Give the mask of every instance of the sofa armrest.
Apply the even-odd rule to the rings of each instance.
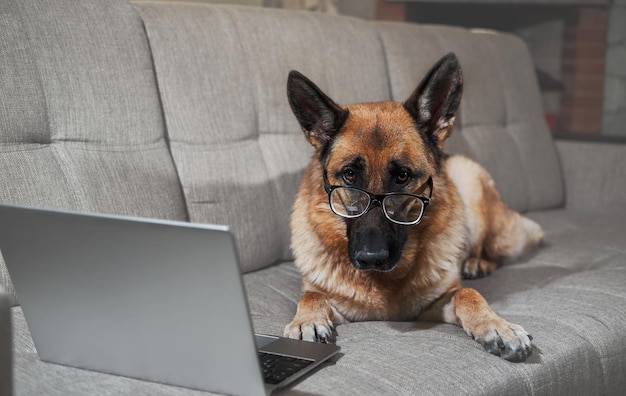
[[[12,394],[12,384],[13,386],[12,373],[13,369],[12,364],[12,334],[10,300],[8,293],[6,293],[1,284],[0,286],[0,396],[8,396]]]
[[[556,145],[560,158],[563,172],[566,195],[566,207],[588,212],[626,215],[626,143],[620,142],[570,140],[556,139]]]

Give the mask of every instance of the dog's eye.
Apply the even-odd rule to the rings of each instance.
[[[396,183],[398,184],[402,184],[406,183],[409,179],[410,177],[408,172],[406,171],[400,171],[396,176]]]
[[[343,177],[344,181],[348,183],[348,184],[352,184],[355,182],[356,182],[357,177],[355,172],[351,169],[346,169],[345,171],[344,169]]]

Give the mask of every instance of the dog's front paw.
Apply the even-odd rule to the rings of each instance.
[[[532,336],[527,333],[521,326],[507,322],[506,320],[500,319],[497,324],[488,326],[469,334],[478,342],[490,353],[513,362],[521,362],[527,359],[532,353]]]
[[[285,337],[307,341],[326,343],[334,343],[334,327],[332,321],[328,318],[319,318],[315,320],[305,321],[298,320],[298,318],[294,318],[294,320],[285,327],[284,334]]]
[[[325,294],[313,291],[305,291],[300,299],[295,316],[291,322],[285,327],[284,336],[295,339],[314,342],[329,343],[334,342],[334,331],[333,318],[334,312]]]
[[[488,276],[497,268],[497,264],[493,262],[485,260],[480,258],[470,257],[463,264],[461,270],[462,277],[465,279],[476,279]]]

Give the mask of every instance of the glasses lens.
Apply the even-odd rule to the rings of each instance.
[[[425,206],[421,200],[413,196],[401,194],[389,195],[383,201],[383,206],[386,214],[391,220],[405,224],[414,224],[420,220]]]
[[[363,214],[366,210],[369,204],[369,196],[365,193],[357,189],[346,187],[340,187],[333,190],[330,195],[330,202],[332,210],[337,214],[344,217],[357,217]]]

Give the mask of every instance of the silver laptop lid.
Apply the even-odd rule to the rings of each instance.
[[[92,215],[0,205],[0,246],[41,360],[202,390],[245,395],[265,394],[258,363],[257,354],[233,237],[226,227],[98,215]]]

